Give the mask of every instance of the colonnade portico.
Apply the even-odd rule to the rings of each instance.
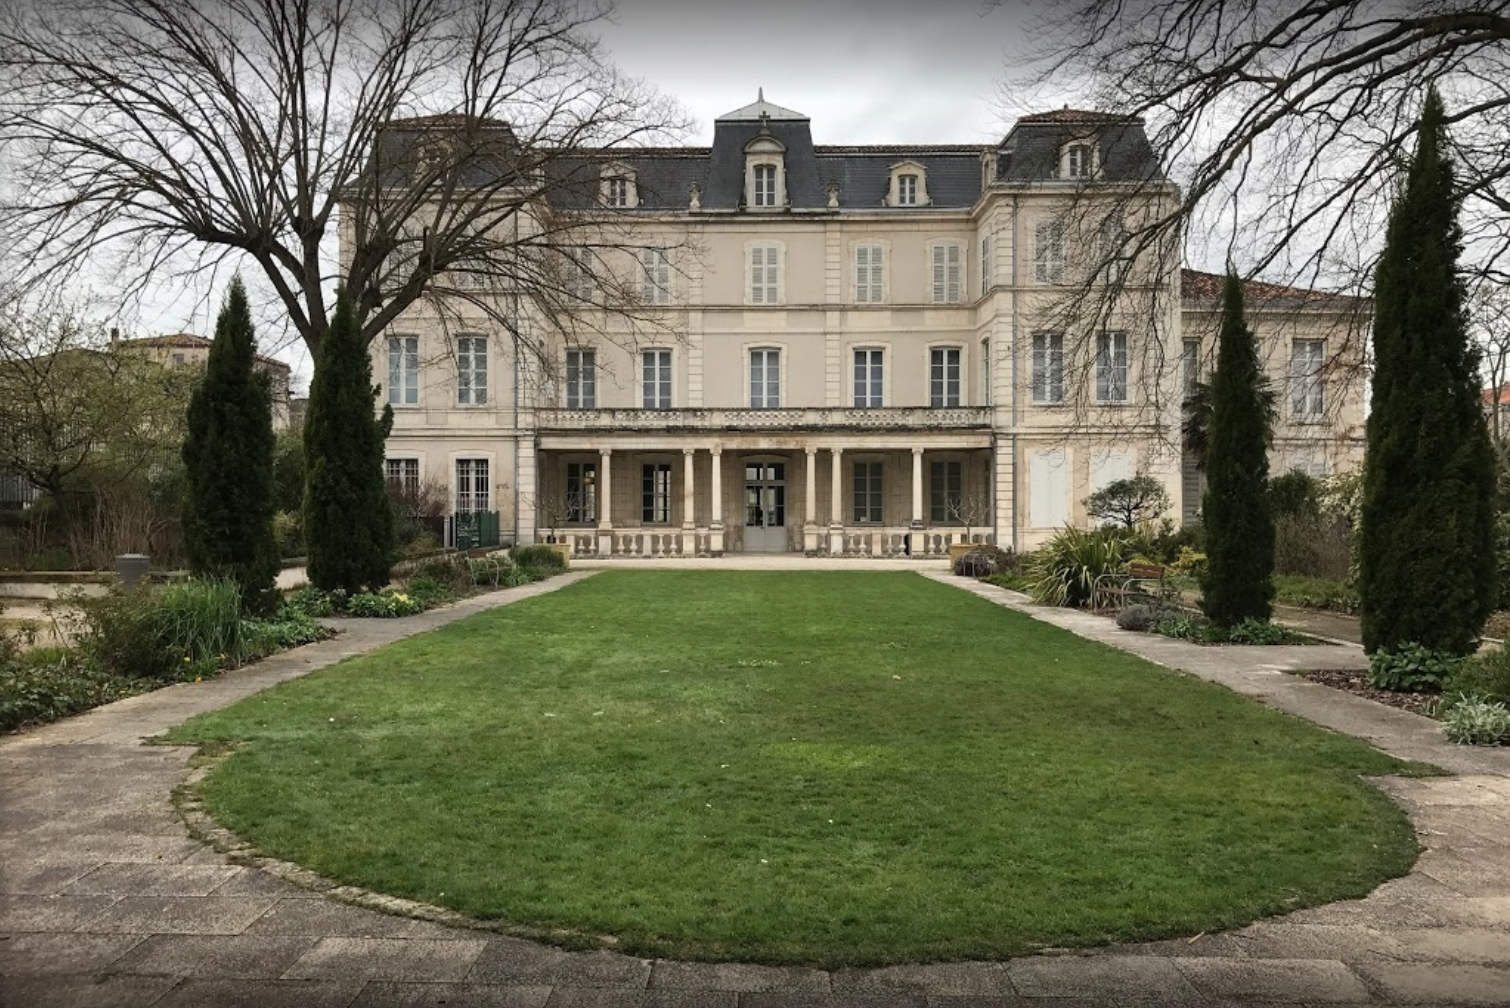
[[[646,437],[623,433],[602,436],[541,436],[537,445],[535,501],[544,502],[566,493],[562,473],[574,464],[581,502],[568,520],[536,525],[536,539],[567,542],[573,554],[598,556],[721,555],[727,551],[800,551],[812,555],[943,555],[952,543],[995,541],[990,518],[969,526],[939,518],[937,500],[929,514],[925,457],[946,458],[957,486],[984,496],[993,492],[989,435],[933,436],[921,444],[873,433],[863,438],[739,436],[709,437]],[[864,516],[857,515],[855,463],[864,462],[875,502]]]

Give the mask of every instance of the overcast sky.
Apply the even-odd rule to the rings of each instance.
[[[810,116],[815,143],[992,143],[1002,138],[1019,109],[1003,106],[999,86],[1025,54],[1025,26],[1051,9],[1052,0],[1010,0],[992,9],[978,0],[623,0],[619,0],[616,19],[599,33],[617,67],[677,99],[696,121],[686,144],[709,145],[715,117],[753,102],[760,87],[767,100]],[[174,299],[145,304],[135,329],[141,335],[181,331],[212,335],[218,296]],[[289,339],[280,346],[266,346],[270,327],[259,325],[266,351],[294,365],[296,389],[305,389],[313,367],[303,344]],[[1070,94],[1044,98],[1049,108],[1074,99]]]

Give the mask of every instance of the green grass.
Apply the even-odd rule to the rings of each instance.
[[[1350,614],[1357,614],[1360,602],[1357,590],[1338,581],[1302,575],[1275,575],[1273,579],[1276,591],[1275,601],[1284,604],[1314,609],[1335,611]]]
[[[1192,934],[1315,903],[1360,895],[1409,869],[1417,848],[1405,815],[1357,776],[1413,769],[1366,746],[911,573],[613,572],[453,624],[257,695],[175,730],[174,741],[240,745],[201,787],[210,813],[263,850],[340,880],[547,932],[617,935],[620,948],[640,954],[831,965],[996,957],[1059,946]]]

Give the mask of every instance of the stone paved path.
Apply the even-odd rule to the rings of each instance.
[[[1510,1005],[1510,752],[1451,748],[1428,721],[1285,675],[1279,668],[1357,659],[1344,648],[1324,660],[1322,648],[1210,648],[1120,631],[1106,619],[1073,612],[1031,608],[1015,593],[924,571],[980,595],[1369,740],[1390,752],[1447,766],[1460,777],[1383,783],[1410,812],[1427,850],[1414,871],[1363,899],[1307,910],[1223,934],[1012,961],[829,971],[644,960],[607,952],[568,953],[529,942],[358,909],[234,863],[188,837],[168,801],[192,754],[185,748],[141,746],[139,739],[281,681],[480,610],[565,586],[587,572],[471,600],[406,621],[349,621],[342,637],[282,655],[210,683],[179,686],[124,701],[0,744],[0,1006],[37,1006],[300,1006],[342,1008],[361,1006],[716,1006],[720,1008],[1087,1008],[1091,1006],[1401,1004]]]

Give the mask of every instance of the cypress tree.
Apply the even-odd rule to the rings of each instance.
[[[338,295],[331,327],[318,348],[304,430],[306,477],[304,521],[310,583],[322,589],[352,592],[381,589],[389,581],[394,549],[393,520],[385,492],[383,468],[384,433],[373,407],[375,392],[369,355],[361,340],[357,318],[344,289]]]
[[[1216,368],[1210,387],[1211,404],[1206,461],[1207,489],[1202,501],[1209,571],[1202,580],[1203,610],[1218,626],[1229,627],[1246,619],[1268,620],[1271,613],[1275,531],[1267,489],[1268,412],[1264,395],[1263,372],[1254,335],[1245,322],[1242,285],[1230,269],[1226,277]]]
[[[1362,505],[1359,580],[1364,646],[1371,652],[1412,642],[1455,654],[1470,654],[1494,601],[1493,495],[1494,458],[1478,396],[1478,356],[1468,340],[1463,287],[1456,268],[1461,246],[1452,168],[1444,149],[1444,106],[1434,87],[1427,94],[1418,129],[1417,148],[1392,212],[1375,283],[1374,368]]]
[[[244,286],[235,276],[220,313],[204,376],[193,392],[187,412],[188,433],[182,449],[187,484],[183,531],[190,570],[196,576],[229,577],[239,584],[244,609],[264,613],[276,604],[275,584],[280,556],[274,532],[273,453],[274,445],[269,378],[256,370],[255,336]]]

